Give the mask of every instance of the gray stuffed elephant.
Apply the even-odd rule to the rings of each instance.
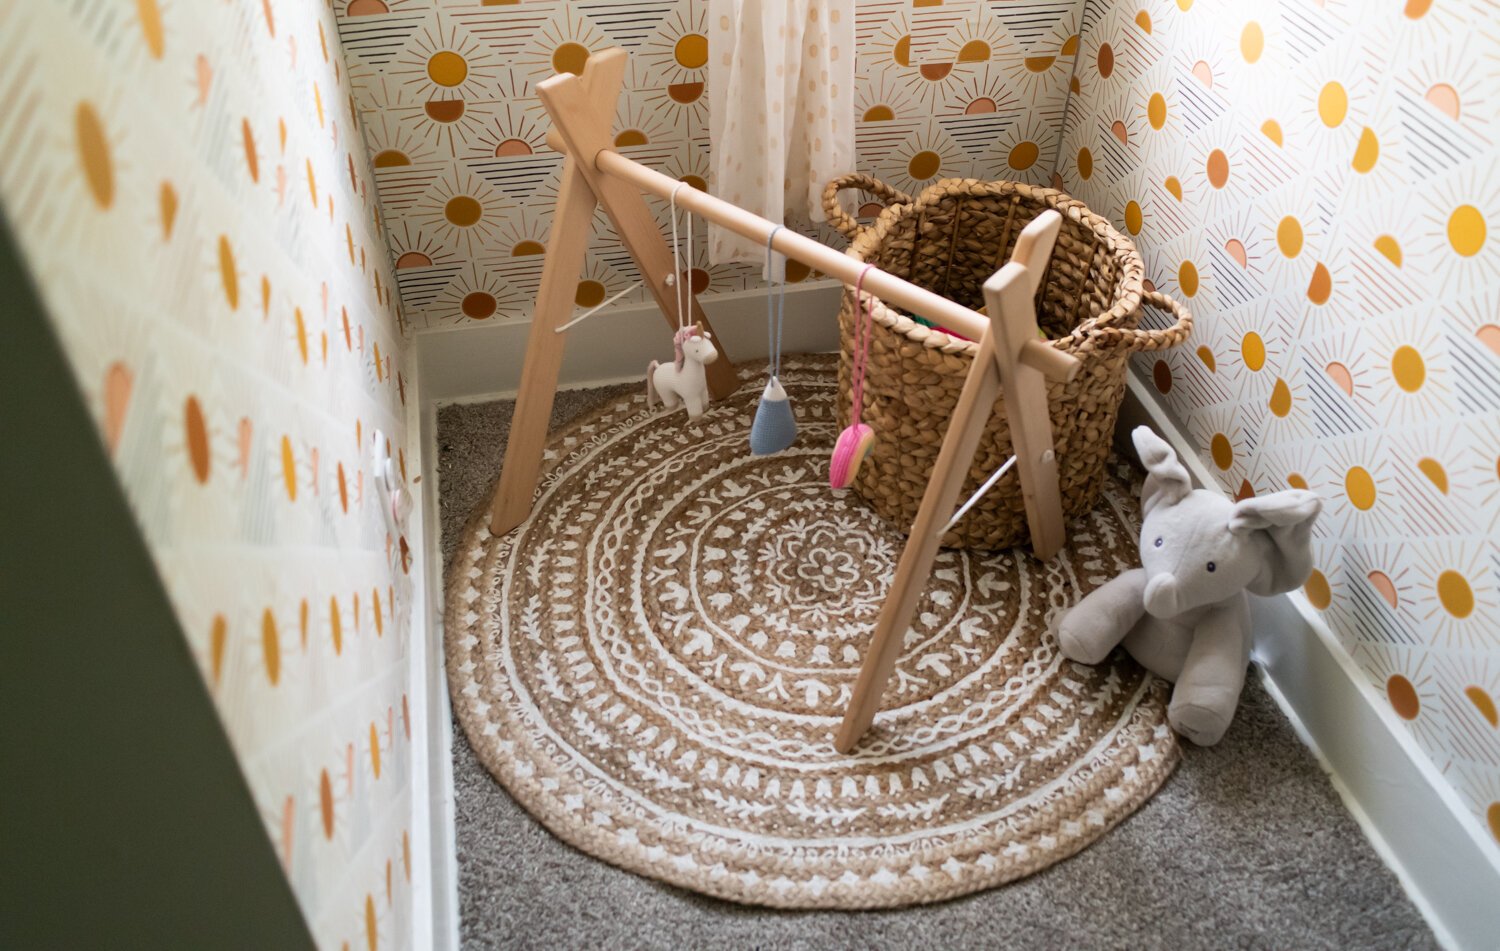
[[[1147,472],[1142,494],[1144,517],[1139,550],[1143,568],[1129,570],[1090,593],[1059,619],[1057,630],[1062,653],[1072,661],[1097,664],[1119,643],[1146,669],[1176,684],[1167,717],[1175,730],[1200,746],[1220,741],[1232,718],[1243,686],[1251,645],[1247,591],[1263,596],[1285,592],[1300,586],[1311,573],[1310,533],[1322,502],[1306,490],[1289,490],[1232,502],[1216,491],[1193,490],[1188,474],[1169,445],[1147,427],[1137,427],[1131,436]]]

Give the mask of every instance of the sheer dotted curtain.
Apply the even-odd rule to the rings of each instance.
[[[801,218],[822,222],[821,191],[828,179],[854,170],[854,29],[852,4],[838,0],[710,0],[710,123],[715,194],[775,222]],[[712,225],[709,231],[710,259],[715,264],[737,262],[764,264],[765,247]]]

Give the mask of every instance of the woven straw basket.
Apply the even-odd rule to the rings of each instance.
[[[1020,229],[1047,208],[1056,209],[1064,219],[1037,301],[1038,324],[1054,346],[1077,357],[1083,365],[1072,382],[1047,384],[1063,506],[1067,518],[1085,512],[1096,504],[1124,389],[1126,360],[1130,352],[1163,349],[1179,344],[1190,334],[1192,317],[1179,303],[1143,286],[1143,262],[1130,240],[1078,201],[1058,190],[1009,181],[945,180],[927,188],[915,199],[869,176],[854,173],[831,181],[822,194],[829,221],[852,241],[850,255],[974,309],[984,306],[981,284],[1009,259]],[[921,324],[868,293],[874,328],[864,386],[862,421],[875,430],[875,445],[858,472],[854,488],[882,517],[904,531],[914,519],[977,346]],[[953,547],[1007,548],[1028,539],[1023,499],[1014,469],[974,507],[943,541]],[[1013,453],[1003,399],[996,406],[969,471],[961,498],[965,498]],[[849,423],[853,334],[858,315],[852,289],[845,287],[841,306],[840,425]],[[839,206],[838,193],[853,187],[875,197],[887,206],[872,226],[862,227]],[[1163,329],[1139,329],[1141,303],[1169,313],[1176,322]]]

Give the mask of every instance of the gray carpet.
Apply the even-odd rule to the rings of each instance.
[[[526,814],[484,770],[455,724],[454,761],[463,945],[468,948],[997,948],[1435,948],[1427,926],[1344,808],[1325,775],[1262,687],[1253,678],[1228,736],[1214,749],[1187,748],[1177,772],[1140,811],[1078,855],[1010,886],[937,905],[883,912],[779,912],[738,906],[692,894],[615,869],[558,841]],[[470,511],[486,497],[499,467],[512,405],[499,403],[444,407],[439,413],[440,489],[444,551],[447,558]],[[554,426],[633,386],[559,393]]]

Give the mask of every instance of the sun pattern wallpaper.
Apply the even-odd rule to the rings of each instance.
[[[412,566],[406,541],[388,535],[370,476],[370,441],[378,428],[405,469],[403,345],[392,276],[332,12],[325,5],[287,0],[238,0],[208,4],[146,0],[91,0],[67,4],[0,4],[0,202],[40,290],[302,908],[321,947],[373,949],[410,945],[411,813],[408,671]]]
[[[1462,798],[1480,835],[1500,840],[1500,289],[1500,5],[1490,0],[1268,0],[1252,4],[1178,0],[1126,3],[1089,1],[1059,170],[1062,184],[1135,238],[1156,286],[1188,302],[1198,317],[1190,347],[1136,358],[1136,368],[1184,424],[1225,489],[1238,495],[1310,487],[1326,500],[1316,545],[1317,569],[1304,590],[1367,678]]]
[[[707,39],[708,0],[542,0],[508,4],[454,3],[435,0],[336,0],[356,104],[362,112],[406,317],[418,330],[528,317],[539,279],[562,157],[544,144],[550,123],[534,93],[535,84],[559,71],[579,71],[591,53],[617,45],[632,57],[615,125],[620,151],[682,180],[705,188],[711,167],[706,81],[713,57]],[[1074,57],[1082,0],[1030,0],[1023,2],[860,0],[855,4],[857,144],[860,168],[909,192],[948,177],[1011,177],[1046,183],[1054,163]],[[635,267],[600,213],[576,297],[579,307],[595,305],[636,281]],[[743,266],[706,267],[706,242],[697,237],[694,289],[709,294],[758,286],[757,269]],[[793,262],[788,280],[804,280],[809,274]],[[664,229],[669,208],[652,199]],[[810,232],[837,240],[832,231],[804,224]]]

